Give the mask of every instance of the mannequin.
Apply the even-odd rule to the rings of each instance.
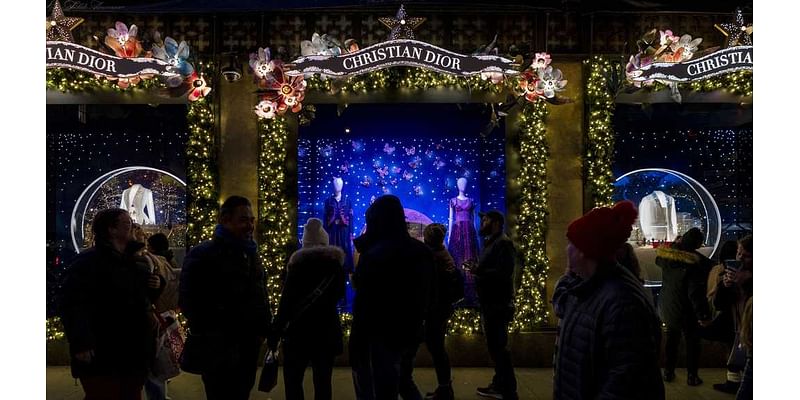
[[[450,200],[449,205],[448,240],[448,249],[458,267],[463,272],[465,280],[465,305],[472,306],[477,305],[477,299],[474,278],[468,269],[463,268],[463,264],[468,261],[477,262],[479,256],[478,247],[478,237],[474,222],[475,204],[465,193],[468,182],[466,178],[462,177],[457,180],[458,195]]]
[[[352,273],[353,269],[353,249],[352,245],[353,227],[353,209],[351,201],[342,193],[343,187],[343,180],[339,177],[335,177],[332,182],[333,186],[333,194],[325,201],[324,208],[324,227],[329,236],[330,245],[341,247],[345,254],[345,259],[344,268],[346,273]]]
[[[639,220],[644,238],[648,240],[665,240],[672,243],[676,238],[678,234],[677,216],[675,199],[661,191],[655,191],[641,199],[639,206]]]
[[[134,223],[141,224],[156,224],[154,203],[152,191],[144,187],[140,184],[134,184],[122,192],[120,208],[128,211]]]

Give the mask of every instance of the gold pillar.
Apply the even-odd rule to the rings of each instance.
[[[253,111],[257,98],[253,93],[254,87],[251,80],[244,77],[236,82],[228,82],[223,80],[216,85],[219,91],[218,95],[220,99],[220,130],[218,159],[219,171],[220,202],[232,195],[244,196],[250,200],[256,209],[258,197],[257,174],[258,152],[258,127],[257,118]]]
[[[573,100],[572,103],[549,107],[549,113],[547,119],[547,137],[550,153],[547,167],[549,216],[546,249],[549,260],[549,271],[547,279],[547,296],[552,296],[554,285],[566,268],[566,230],[569,223],[583,214],[582,154],[584,137],[583,130],[584,125],[583,80],[582,63],[578,61],[563,62],[557,61],[555,67],[560,69],[568,83],[562,95]],[[556,320],[551,311],[551,322],[554,326]],[[555,55],[554,60],[560,60]]]

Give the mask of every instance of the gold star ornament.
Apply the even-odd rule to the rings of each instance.
[[[55,0],[52,13],[50,18],[46,19],[46,37],[48,41],[58,41],[73,42],[72,30],[79,25],[84,22],[84,18],[72,17],[66,17],[63,13],[61,6],[58,0]]]
[[[737,8],[734,15],[734,21],[730,23],[715,24],[715,27],[723,33],[726,37],[726,47],[745,45],[751,46],[753,44],[752,39],[753,28],[752,24],[745,25],[741,9]]]
[[[391,30],[387,40],[404,39],[415,39],[413,29],[415,29],[425,21],[425,18],[415,17],[411,18],[407,17],[403,4],[401,6],[394,18],[386,17],[380,17],[378,20]]]

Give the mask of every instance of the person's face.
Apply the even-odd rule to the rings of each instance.
[[[132,240],[132,228],[133,224],[130,215],[126,212],[122,212],[117,218],[116,223],[109,228],[109,235],[111,240],[115,241],[126,242]]]
[[[242,240],[251,240],[254,230],[255,219],[252,210],[250,206],[239,206],[231,213],[223,218],[222,224],[235,238]]]
[[[737,252],[737,260],[740,260],[742,263],[742,269],[747,270],[752,270],[753,261],[753,257],[752,253],[747,251],[740,245],[738,245]]]
[[[481,221],[479,229],[479,233],[483,236],[491,235],[494,231],[494,226],[495,222],[490,218],[485,216],[481,217]]]
[[[464,192],[466,189],[467,184],[467,180],[465,178],[461,178],[457,180],[457,187],[459,191]]]
[[[582,251],[569,241],[566,249],[567,253],[568,261],[568,270],[573,273],[585,279],[586,278],[591,275],[588,269],[587,260],[584,255]]]

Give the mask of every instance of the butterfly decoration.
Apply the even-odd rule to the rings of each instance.
[[[421,186],[417,185],[414,185],[413,188],[413,192],[415,196],[421,196],[423,193]]]
[[[389,174],[388,167],[384,166],[383,168],[376,169],[376,171],[379,175],[382,179],[383,178]]]
[[[440,144],[436,144],[435,147],[437,150],[444,149],[444,145],[443,145],[439,143]]]
[[[332,145],[329,144],[322,148],[322,152],[323,156],[327,157],[331,157],[333,152],[333,148]]]
[[[435,153],[431,150],[426,150],[425,152],[425,156],[428,158],[432,158],[434,154]]]
[[[396,186],[398,182],[397,178],[392,178],[389,182],[392,186]]]
[[[434,164],[435,168],[438,170],[442,168],[446,165],[446,163],[438,157],[437,157],[433,164]]]
[[[349,170],[349,166],[346,164],[342,164],[340,167],[340,171],[342,171],[345,175]]]
[[[367,188],[369,188],[370,187],[372,183],[372,179],[368,176],[364,176],[364,179],[359,183],[363,186]]]
[[[383,185],[382,190],[383,194],[391,194],[391,192],[389,188],[384,186]]]
[[[397,166],[393,167],[392,168],[392,173],[397,174],[401,173],[402,171],[403,170],[399,167],[395,167]]]
[[[414,176],[412,173],[406,170],[406,171],[403,172],[402,176],[404,180],[410,181]]]
[[[385,143],[383,151],[388,154],[391,155],[395,151],[395,147],[393,146],[391,146],[387,143]]]
[[[461,156],[457,156],[454,160],[455,165],[459,166],[460,168],[463,164],[463,158]]]
[[[409,147],[411,148],[404,147],[404,149],[406,153],[406,155],[414,155],[416,151],[416,150],[415,146]]]
[[[421,162],[421,158],[418,156],[411,161],[407,164],[413,169],[414,169],[418,168]]]
[[[358,141],[354,140],[350,142],[355,152],[356,151],[360,151],[364,148],[362,147],[364,146],[362,141]]]

